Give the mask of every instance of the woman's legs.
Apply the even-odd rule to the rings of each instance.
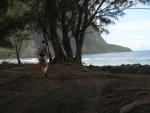
[[[44,72],[44,66],[45,65],[41,64],[41,70],[43,74]]]
[[[39,60],[40,62],[42,74],[44,74],[46,77],[47,69],[48,71],[48,66],[47,57],[41,57]]]
[[[48,68],[48,64],[46,64],[48,63],[44,64],[43,74],[44,72],[46,75]]]

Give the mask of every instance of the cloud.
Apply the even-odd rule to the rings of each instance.
[[[135,21],[129,22],[119,23],[117,24],[113,27],[111,28],[114,29],[120,32],[120,31],[127,32],[133,32],[144,31],[148,31],[150,28],[150,20],[146,20],[142,21]]]
[[[110,30],[110,34],[105,36],[103,36],[105,40],[109,43],[116,44],[131,48],[133,50],[146,50],[150,49],[150,29],[149,31],[150,27],[150,20],[146,20],[142,21],[141,20],[139,21],[128,21],[119,23],[113,26],[111,26]]]
[[[148,50],[150,47],[150,43],[149,45],[150,39],[149,37],[149,39],[145,38],[147,39],[144,38],[142,39],[138,39],[134,40],[136,39],[125,40],[125,39],[121,41],[119,40],[114,42],[114,41],[108,43],[118,44],[126,47],[132,48],[130,49],[134,50]]]
[[[113,34],[105,36],[104,37],[104,38],[106,41],[108,43],[120,45],[131,48],[133,50],[146,50],[150,49],[150,43],[149,45],[150,41],[150,35],[140,34],[142,35],[134,34],[128,34],[130,33],[126,34],[122,34],[118,33],[119,34]]]
[[[115,25],[108,26],[108,30],[110,31],[110,34],[106,35],[103,34],[102,36],[107,42],[108,43],[116,44],[128,47],[134,50],[150,50],[150,17],[149,13],[150,14],[148,10],[127,10],[125,16],[120,18],[119,21],[117,21]]]
[[[130,48],[133,50],[148,50],[149,47],[150,49],[150,44],[149,46],[148,41],[150,41],[150,40],[146,41],[148,40],[135,40],[137,41],[133,41],[125,42],[121,43],[121,44]],[[132,46],[131,47],[131,45],[132,45]]]

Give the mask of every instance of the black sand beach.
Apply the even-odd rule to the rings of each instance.
[[[0,113],[150,113],[150,81],[149,66],[142,66],[138,64],[134,65],[124,65],[116,67],[108,66],[104,67],[100,67],[94,66],[84,67],[73,64],[63,64],[49,65],[48,76],[45,77],[40,75],[40,67],[37,65],[13,65],[0,65]]]

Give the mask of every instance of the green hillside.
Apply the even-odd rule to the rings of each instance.
[[[129,48],[118,45],[112,44],[108,44],[100,35],[96,30],[93,29],[95,28],[89,27],[85,35],[85,38],[83,48],[83,54],[86,54],[99,53],[115,52],[126,52],[133,51]]]
[[[89,54],[100,53],[117,52],[126,52],[131,51],[131,49],[126,47],[123,47],[119,45],[109,44],[105,41],[95,29],[91,27],[89,27],[86,32],[85,37],[84,43],[83,46],[83,51],[82,49],[83,54]],[[32,39],[33,40],[28,40],[23,43],[22,48],[23,48],[21,53],[21,57],[23,58],[30,57],[37,57],[37,53],[36,55],[37,49],[38,47],[43,38],[42,33],[35,33],[30,36]],[[14,49],[12,49],[0,48],[0,58],[10,58],[15,57],[15,53]],[[75,44],[73,40],[71,41],[72,45],[73,53],[75,53]],[[50,41],[49,44],[52,56],[54,56],[54,53]]]

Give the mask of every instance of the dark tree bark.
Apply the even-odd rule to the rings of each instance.
[[[43,24],[39,17],[38,16],[38,21],[41,27],[43,34],[44,40],[46,41],[48,48],[49,61],[53,60],[52,59],[52,57],[49,47],[48,39],[50,39],[50,35],[47,30],[47,29]]]
[[[51,38],[51,42],[52,42],[55,54],[55,57],[53,61],[55,63],[63,63],[65,59],[65,56],[62,49],[61,45],[60,40],[57,34],[57,22],[58,16],[57,12],[58,13],[56,9],[57,9],[57,8],[56,4],[57,5],[55,0],[47,0],[47,6],[48,4],[47,9],[48,7],[47,11],[49,12],[50,19],[49,17],[49,30]]]
[[[43,16],[46,23],[46,30],[43,31],[46,35],[48,34],[44,31],[47,31],[50,36],[46,36],[51,40],[53,46],[55,55],[54,62],[57,63],[63,62],[67,61],[70,62],[74,59],[74,62],[81,64],[82,63],[81,59],[82,51],[82,47],[84,39],[84,35],[87,28],[88,27],[92,24],[96,24],[97,20],[99,20],[102,24],[101,29],[102,29],[107,25],[114,21],[119,16],[123,15],[123,11],[128,8],[134,4],[132,2],[127,0],[123,1],[117,0],[113,1],[103,0],[44,0],[44,2],[39,2],[44,4],[43,7],[44,7],[42,11],[40,7],[40,10],[41,18],[43,18]],[[76,46],[76,51],[75,58],[74,58],[71,46],[70,41],[70,32],[72,31],[71,38],[72,36],[75,40]],[[58,28],[60,28],[62,35],[61,37],[59,31],[58,33]]]
[[[6,15],[4,14],[7,12],[8,6],[8,0],[1,0],[0,3],[0,16]]]
[[[123,11],[134,5],[134,2],[133,2],[129,0],[32,0],[34,1],[28,0],[19,0],[19,4],[22,3],[28,7],[28,11],[26,9],[22,17],[16,14],[17,16],[12,18],[12,17],[6,16],[7,9],[10,5],[12,1],[16,3],[14,0],[1,0],[0,3],[0,8],[1,22],[0,24],[3,26],[0,31],[0,38],[7,36],[9,32],[17,29],[21,29],[27,24],[31,24],[31,22],[37,31],[37,27],[41,28],[43,32],[43,35],[46,41],[51,40],[55,55],[54,62],[54,63],[71,62],[74,60],[76,63],[81,64],[82,44],[83,46],[84,35],[86,28],[92,24],[96,24],[97,20],[99,20],[101,24],[101,29],[105,28],[105,25],[107,25],[113,22],[118,18],[116,17],[123,15]],[[71,46],[70,39],[70,32],[72,31],[71,38],[72,36],[75,40],[76,46],[76,51],[75,58],[74,58]],[[140,0],[136,2],[138,3],[149,4],[150,0]],[[60,25],[61,29],[62,36],[61,37],[58,31],[58,25],[59,27]],[[40,18],[42,21],[42,25],[44,26],[38,26],[39,24],[38,19]],[[4,17],[8,17],[7,18],[3,18],[3,14],[4,15],[6,15]],[[72,15],[67,15],[70,13]],[[19,60],[19,55],[17,57]],[[19,5],[17,6],[21,6],[23,5]],[[52,59],[52,57],[49,58]],[[99,27],[98,25],[97,28]]]
[[[47,32],[43,31],[43,35],[44,39],[46,42],[48,47],[48,51],[49,61],[53,60],[52,59],[52,56],[50,52],[49,45],[46,35],[46,33]]]
[[[18,64],[22,64],[20,58],[20,52],[21,48],[22,42],[20,42],[21,44],[19,44],[17,39],[16,38],[17,37],[13,37],[15,38],[14,40],[15,46],[16,56]]]
[[[77,24],[75,37],[76,45],[76,54],[75,59],[76,63],[82,64],[81,63],[81,43],[79,42],[80,38],[80,36],[81,30],[80,32],[82,22],[83,12],[83,7],[80,7],[79,9],[79,13],[77,22],[79,22]]]
[[[80,64],[82,64],[82,49],[84,38],[85,33],[86,29],[89,25],[88,24],[88,4],[89,0],[84,0],[83,5],[84,3],[84,6],[81,10],[80,8],[81,12],[80,11],[81,14],[79,16],[79,22],[81,22],[81,18],[83,20],[81,25],[81,23],[77,23],[80,24],[81,29],[80,27],[80,29],[78,28],[80,31],[80,33],[78,30],[79,34],[77,36],[79,37],[75,37],[78,39],[78,43],[76,49],[77,49],[76,56],[76,61]]]
[[[65,25],[66,20],[65,22],[66,18],[65,16],[66,14],[65,10],[64,12],[63,10],[61,17],[62,30],[63,36],[63,46],[66,53],[66,59],[67,61],[65,62],[72,62],[73,60],[73,55],[70,43],[70,39],[68,35],[68,29],[66,23]]]
[[[19,53],[15,54],[17,55],[17,58],[18,64],[22,64],[20,58]]]

